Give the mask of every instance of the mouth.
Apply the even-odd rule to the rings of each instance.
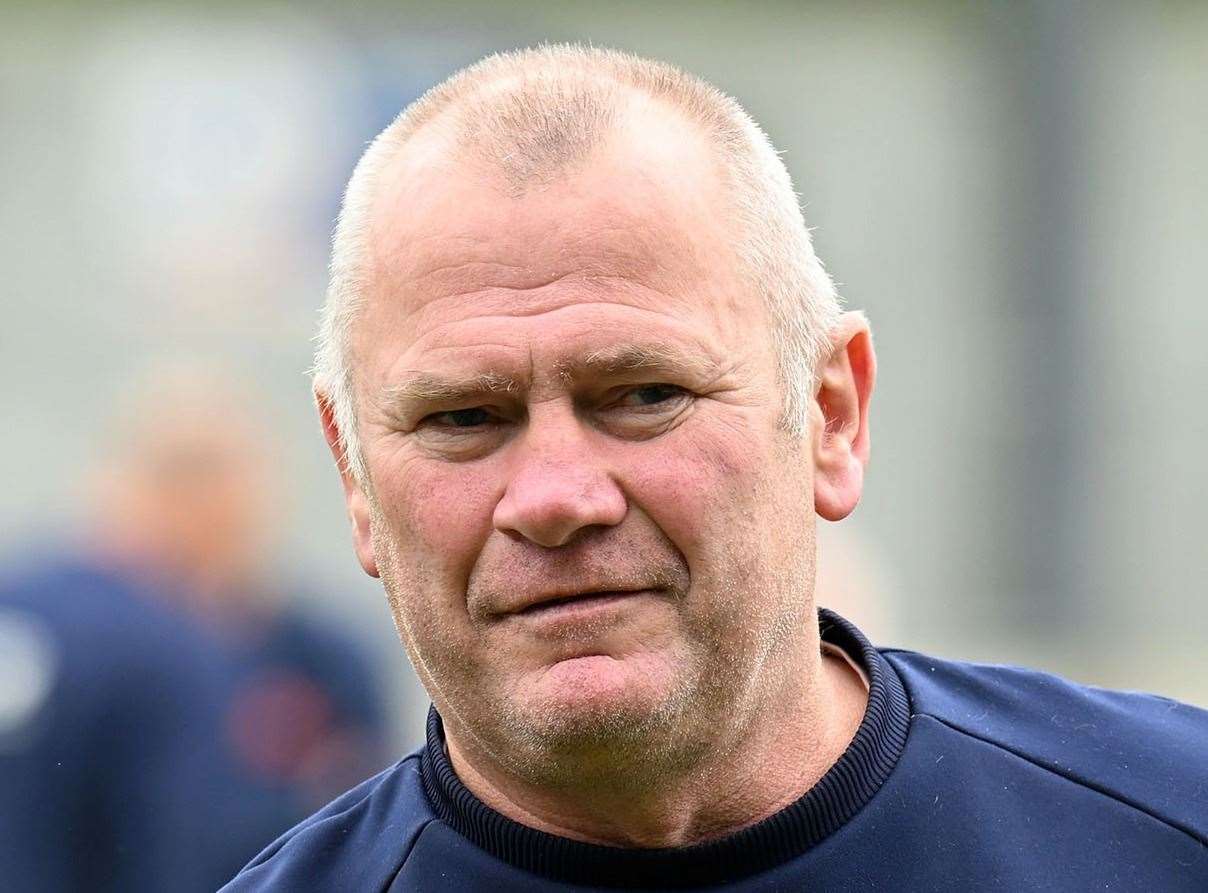
[[[616,601],[650,592],[645,589],[635,589],[633,590],[606,590],[590,591],[560,595],[544,598],[527,605],[515,613],[521,616],[554,613],[570,608],[585,609],[606,605]]]

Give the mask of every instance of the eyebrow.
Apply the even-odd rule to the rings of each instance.
[[[388,406],[400,406],[416,403],[450,403],[486,393],[513,393],[520,389],[515,379],[493,372],[487,372],[469,377],[449,377],[426,373],[417,373],[401,383],[384,387],[381,393],[383,403]]]
[[[707,376],[716,369],[716,364],[704,355],[692,356],[663,344],[627,344],[599,349],[585,356],[560,362],[554,369],[558,377],[568,383],[594,376],[613,376],[645,369],[693,377]],[[397,409],[426,404],[453,404],[486,394],[513,394],[522,390],[521,384],[514,378],[494,370],[468,376],[448,376],[432,373],[416,372],[400,383],[384,387],[381,392],[382,405]]]

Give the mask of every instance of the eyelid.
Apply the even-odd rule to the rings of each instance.
[[[691,389],[665,382],[647,382],[613,389],[595,408],[601,424],[607,427],[617,426],[621,429],[645,430],[656,424],[660,426],[666,421],[680,417],[689,409],[697,395]],[[664,388],[670,391],[663,399],[647,404],[628,400],[630,396],[645,388]]]
[[[625,399],[645,389],[659,388],[669,392],[663,400],[648,404],[631,404],[623,408],[648,409],[652,411],[662,408],[669,408],[683,399],[697,396],[690,388],[670,382],[654,380],[614,386],[601,395],[599,406],[605,409],[615,407],[620,408]],[[508,408],[490,403],[468,401],[463,404],[453,403],[444,407],[432,408],[418,416],[414,424],[416,428],[433,423],[440,424],[439,418],[454,413],[480,409],[490,417],[482,424],[487,424],[512,420],[513,414]],[[448,424],[444,427],[455,428],[464,427]],[[463,426],[470,429],[479,426]]]
[[[655,407],[692,394],[690,390],[682,386],[666,382],[646,382],[638,384],[624,386],[613,391],[612,403],[618,403],[624,398],[643,390],[654,388],[666,389],[671,392],[666,399],[652,404],[645,404],[646,406]]]
[[[450,430],[457,430],[461,429],[470,430],[502,421],[506,421],[506,416],[501,413],[497,407],[480,404],[467,405],[444,409],[436,409],[421,416],[415,423],[415,428],[418,429],[429,426],[436,426]],[[440,417],[450,415],[454,413],[471,411],[480,410],[488,414],[488,418],[483,422],[475,425],[460,426],[447,421],[441,421]]]

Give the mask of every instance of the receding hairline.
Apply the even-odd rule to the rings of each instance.
[[[553,153],[539,162],[516,166],[514,158],[497,158],[481,128],[465,117],[473,115],[474,106],[465,104],[481,100],[488,90],[464,100],[452,99],[417,125],[405,128],[384,149],[372,177],[372,199],[366,209],[367,237],[373,230],[390,182],[399,177],[418,176],[429,170],[464,173],[497,186],[511,198],[521,198],[531,191],[571,180],[628,139],[633,146],[649,151],[667,148],[681,159],[688,155],[705,161],[724,201],[736,185],[727,174],[726,159],[702,121],[692,118],[666,97],[652,95],[627,84],[617,84],[618,89],[609,99],[612,114],[598,121],[572,153]]]
[[[400,114],[385,132],[396,147],[435,127],[457,125],[447,135],[473,137],[480,128],[478,121],[467,121],[465,116],[474,110],[498,108],[499,100],[517,96],[537,95],[545,102],[558,97],[562,87],[576,88],[569,96],[593,95],[614,108],[624,107],[636,99],[654,100],[688,120],[707,126],[727,123],[716,107],[725,106],[742,113],[737,103],[710,84],[667,63],[644,59],[614,50],[588,50],[575,46],[548,47],[495,54],[465,68],[428,91]]]

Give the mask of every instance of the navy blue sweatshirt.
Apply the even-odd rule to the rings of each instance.
[[[819,616],[824,640],[841,647],[869,675],[870,693],[866,715],[847,751],[807,794],[775,815],[725,838],[687,848],[646,850],[591,845],[544,833],[511,821],[483,804],[458,779],[444,753],[441,717],[432,710],[425,747],[340,798],[272,844],[224,890],[229,891],[518,891],[716,889],[731,891],[914,891],[1051,890],[1208,891],[1208,713],[1164,698],[1089,688],[1031,670],[941,660],[909,651],[874,649],[852,625],[824,609]]]

